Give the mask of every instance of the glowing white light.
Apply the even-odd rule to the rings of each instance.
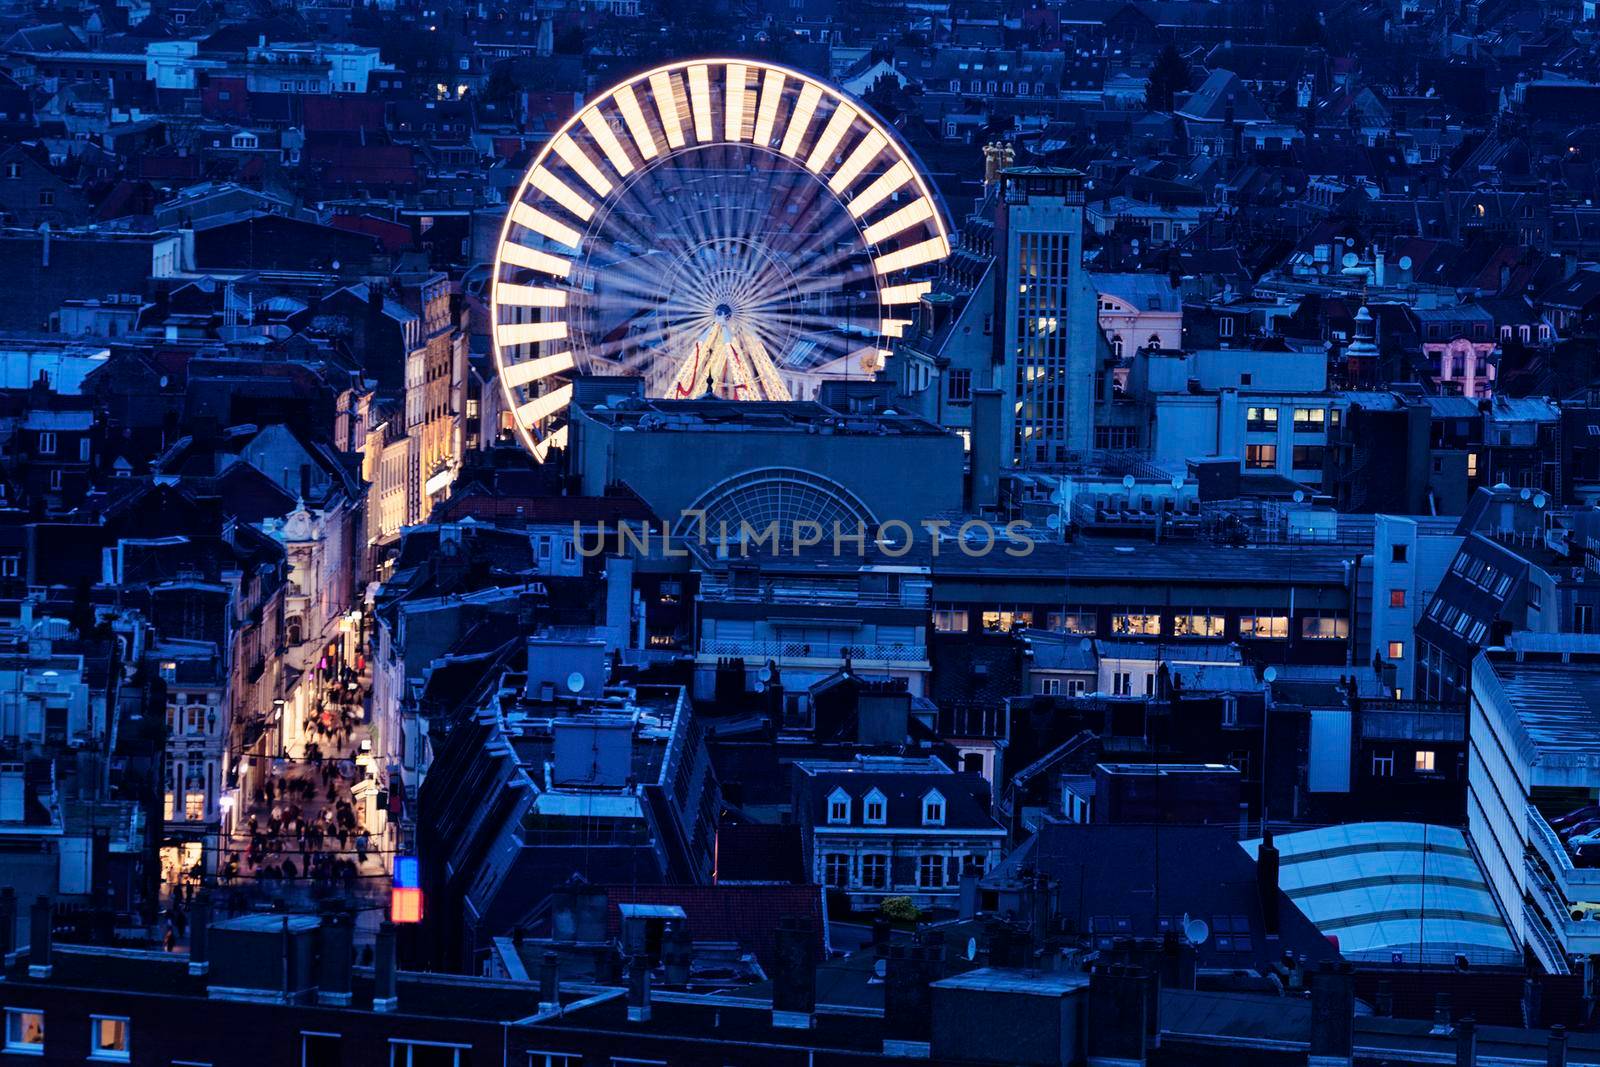
[[[581,236],[577,230],[520,201],[513,204],[511,214],[514,223],[576,251],[581,241]]]
[[[697,142],[705,143],[713,140],[715,135],[711,109],[708,67],[702,63],[688,67],[688,77],[691,106]]]
[[[595,107],[590,109],[583,114],[582,123],[600,147],[618,174],[625,177],[632,172],[634,168],[622,145],[599,108]]]
[[[852,217],[859,218],[890,196],[897,190],[914,179],[914,173],[909,164],[903,159],[898,161],[853,198],[847,206]]]
[[[783,154],[792,159],[797,157],[803,140],[811,124],[822,95],[821,88],[809,82],[802,87],[793,113],[790,117],[780,149]]]
[[[770,144],[779,105],[782,99],[785,77],[781,70],[769,69],[765,74],[752,138],[754,143],[764,147]]]
[[[575,365],[571,351],[564,351],[553,355],[524,361],[508,365],[500,372],[502,381],[506,388],[514,389],[573,369]]]
[[[881,152],[888,144],[887,138],[877,130],[870,130],[831,178],[829,184],[830,189],[837,194],[842,193]]]
[[[725,112],[725,139],[731,142],[740,142],[743,138],[744,118],[747,89],[747,66],[735,63],[727,65],[724,106]]]
[[[529,175],[529,185],[550,198],[585,222],[591,220],[595,209],[583,196],[543,166],[536,166]]]
[[[565,408],[570,400],[572,389],[571,385],[563,385],[518,407],[516,411],[516,418],[524,427],[536,425],[550,415]]]
[[[915,282],[881,288],[879,296],[880,304],[887,306],[915,303],[925,294],[932,290],[932,282]]]
[[[920,199],[903,207],[881,220],[867,227],[863,232],[863,239],[870,245],[879,243],[933,217],[934,211],[932,203],[926,199]]]
[[[565,307],[569,301],[565,290],[539,287],[510,283],[499,283],[494,290],[494,298],[500,305],[520,307],[547,307],[554,308]]]
[[[675,149],[683,147],[685,140],[680,119],[678,80],[673,75],[659,71],[648,77],[656,107],[669,147]]]
[[[849,105],[841,103],[834,112],[805,163],[807,168],[815,174],[832,161],[833,154],[854,120],[857,113]]]
[[[921,265],[944,257],[949,254],[949,246],[946,238],[941,235],[897,250],[880,257],[874,261],[875,270],[880,275]]]
[[[603,198],[611,193],[613,185],[596,164],[568,135],[563,134],[556,138],[553,146],[556,153],[597,194]]]
[[[571,262],[551,254],[514,243],[508,242],[501,246],[500,252],[502,260],[513,265],[523,267],[562,278],[570,274]]]
[[[653,159],[659,152],[652,132],[631,87],[624,86],[615,92],[615,99],[627,125],[641,158],[646,160]]]
[[[567,326],[566,322],[512,323],[500,324],[496,331],[496,338],[503,347],[508,347],[561,339],[567,337]]]

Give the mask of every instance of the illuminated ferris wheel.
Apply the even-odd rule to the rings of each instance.
[[[634,76],[590,102],[553,136],[526,173],[511,202],[496,254],[491,295],[494,351],[500,380],[523,442],[540,458],[564,444],[571,373],[640,375],[652,396],[780,400],[810,398],[823,378],[867,375],[878,369],[888,341],[907,325],[906,310],[930,289],[932,271],[951,250],[944,217],[931,189],[889,127],[839,91],[792,69],[752,60],[710,59],[674,63]]]

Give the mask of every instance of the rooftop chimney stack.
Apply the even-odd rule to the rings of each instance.
[[[32,906],[30,917],[30,936],[29,977],[45,979],[50,978],[53,970],[53,909],[48,896],[39,895]]]
[[[1434,1021],[1433,1026],[1430,1032],[1435,1035],[1447,1035],[1453,1032],[1451,1017],[1451,1005],[1449,992],[1439,992],[1435,994]]]
[[[1149,976],[1142,969],[1124,964],[1102,965],[1091,973],[1088,994],[1085,1041],[1088,1067],[1126,1067],[1144,1063],[1146,1059],[1148,992]]]
[[[628,989],[628,1022],[640,1023],[647,1022],[651,1019],[650,989],[650,972],[644,957],[634,956],[629,959],[627,967]]]
[[[393,1012],[398,1006],[396,971],[396,926],[386,919],[380,925],[376,939],[374,960],[375,964],[373,1007],[374,1012]]]
[[[1474,1067],[1476,1059],[1476,1027],[1474,1019],[1469,1016],[1464,1018],[1456,1025],[1456,1067]]]
[[[342,1007],[350,1005],[352,998],[353,928],[349,914],[341,910],[331,910],[323,914],[319,931],[320,949],[318,1003],[326,1006]]]
[[[780,918],[777,930],[773,988],[772,1022],[774,1027],[808,1029],[812,1027],[816,998],[816,973],[812,954],[813,928],[809,918],[786,916]]]
[[[1547,1067],[1567,1067],[1568,1041],[1566,1027],[1557,1023],[1550,1028],[1547,1046]]]
[[[545,951],[541,957],[540,978],[540,1011],[549,1011],[558,1008],[560,1003],[559,996],[560,955],[554,951]]]
[[[16,949],[16,923],[18,912],[18,903],[14,888],[10,886],[0,887],[0,961]]]
[[[888,946],[886,959],[884,1035],[883,1050],[886,1055],[927,1057],[932,1030],[932,995],[931,984],[944,976],[944,945]]]
[[[1280,931],[1279,890],[1280,854],[1273,842],[1270,828],[1264,834],[1262,842],[1258,850],[1256,872],[1264,932],[1269,937],[1276,937]]]
[[[1309,1067],[1349,1067],[1353,1059],[1354,1021],[1354,1005],[1353,970],[1349,964],[1325,962],[1310,977],[1311,1003],[1311,1027],[1309,1057]]]
[[[210,972],[209,945],[209,930],[211,915],[211,904],[209,894],[202,891],[194,900],[189,909],[189,939],[190,945],[188,971],[191,976],[204,976]]]

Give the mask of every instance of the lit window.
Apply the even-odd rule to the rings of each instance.
[[[1302,638],[1316,640],[1332,640],[1348,638],[1348,620],[1343,614],[1331,612],[1319,612],[1302,618]]]
[[[1415,770],[1420,773],[1430,773],[1435,771],[1435,752],[1431,750],[1417,750],[1415,754]]]
[[[99,1060],[126,1061],[130,1059],[130,1050],[127,1017],[91,1016],[91,1058]]]
[[[185,820],[190,821],[205,821],[205,799],[203,791],[191,790],[185,793]]]
[[[1114,613],[1112,617],[1112,632],[1117,635],[1156,636],[1161,633],[1161,614],[1130,609],[1125,611]]]
[[[1189,611],[1180,610],[1174,617],[1174,636],[1189,637],[1220,637],[1224,636],[1225,622],[1224,616],[1218,613],[1196,609]]]
[[[1402,588],[1390,590],[1389,602],[1390,608],[1402,608],[1406,606],[1406,591]]]
[[[1287,615],[1275,612],[1259,612],[1240,616],[1240,637],[1260,639],[1286,639],[1288,635],[1289,620]]]
[[[45,1016],[43,1011],[23,1009],[6,1009],[5,1049],[9,1052],[43,1055],[45,1034]]]
[[[1276,468],[1276,446],[1271,444],[1251,444],[1246,446],[1246,468],[1253,470],[1271,470]]]
[[[964,610],[948,608],[935,608],[932,614],[935,631],[944,632],[962,633],[967,632],[969,624],[968,613]]]
[[[1388,644],[1388,658],[1392,660],[1398,660],[1404,658],[1405,651],[1404,642],[1400,641],[1390,641]]]
[[[1268,432],[1276,430],[1278,421],[1278,409],[1274,407],[1258,407],[1252,406],[1247,408],[1247,429],[1254,432]]]

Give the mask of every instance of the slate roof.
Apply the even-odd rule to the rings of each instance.
[[[988,781],[978,774],[953,773],[930,756],[927,771],[879,770],[870,758],[859,762],[853,767],[839,763],[796,763],[798,771],[809,779],[807,791],[810,810],[800,817],[808,818],[816,830],[831,828],[828,817],[828,798],[839,788],[851,796],[850,828],[864,827],[864,799],[876,789],[886,798],[885,829],[922,829],[922,799],[935,788],[945,799],[943,830],[1000,831],[1000,827],[990,814],[990,790]]]

